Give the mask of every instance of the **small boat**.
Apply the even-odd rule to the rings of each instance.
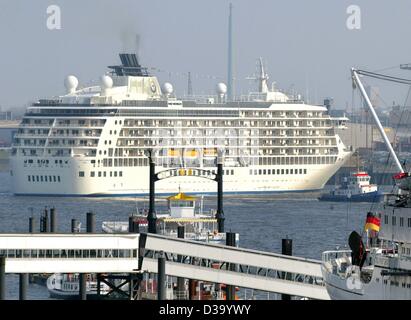
[[[202,210],[202,203],[196,211],[196,205],[198,198],[181,192],[167,198],[168,206],[168,210],[162,212],[157,210],[157,229],[159,234],[176,237],[178,233],[178,226],[184,226],[185,233],[184,235],[185,239],[192,240],[201,241],[219,244],[225,244],[227,234],[218,232],[218,221],[215,216],[216,212],[212,209],[206,212]],[[102,226],[103,232],[110,233],[129,233],[129,221],[103,221]],[[138,210],[138,212],[132,214],[134,221],[138,221],[140,232],[146,232],[148,227],[147,216],[147,210]],[[238,244],[240,234],[236,234],[236,243]]]
[[[64,299],[71,300],[79,298],[79,291],[80,287],[79,283],[79,274],[68,274],[56,273],[48,277],[46,284],[51,298],[60,299]],[[97,280],[90,275],[89,274],[86,283],[86,289],[87,299],[97,299]],[[108,293],[111,289],[105,283],[101,282],[100,285],[100,294],[102,295]]]
[[[363,202],[379,202],[383,196],[382,192],[378,191],[378,186],[375,184],[370,184],[370,177],[367,172],[361,171],[353,172],[349,178],[345,177],[344,178],[342,185],[335,188],[331,191],[327,193],[322,194],[318,199],[324,201],[340,201]]]

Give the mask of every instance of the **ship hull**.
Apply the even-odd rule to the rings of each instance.
[[[131,167],[115,168],[91,167],[89,161],[72,158],[62,164],[39,167],[24,166],[22,159],[16,158],[11,160],[12,168],[12,192],[16,195],[43,196],[71,196],[102,197],[148,195],[149,191],[149,167]],[[291,167],[297,174],[288,174],[255,175],[249,173],[261,170],[261,172],[284,170],[283,166],[259,167],[227,167],[223,169],[230,173],[224,176],[224,193],[229,194],[255,194],[293,192],[308,192],[322,189],[328,180],[344,163],[345,158],[339,158],[336,163],[325,165],[297,166]],[[217,190],[217,185],[214,181],[200,177],[186,176],[179,176],[157,181],[156,186],[156,193],[162,195],[173,194],[180,189],[186,192],[198,194],[215,194]],[[79,177],[79,171],[87,172],[84,177]],[[168,168],[156,167],[157,172],[165,170]],[[106,171],[106,177],[99,176],[102,171]],[[95,171],[95,177],[90,177],[90,171]],[[215,168],[201,168],[205,170],[215,170]],[[301,170],[306,170],[305,174],[299,174]],[[117,177],[114,177],[114,171],[118,172]],[[121,177],[118,175],[121,170]]]
[[[373,273],[372,280],[368,283],[361,283],[360,288],[350,288],[347,284],[347,279],[338,276],[325,271],[323,267],[322,271],[326,288],[331,300],[409,300],[411,297],[411,291],[409,287],[397,286],[393,285],[393,280],[385,278],[381,276],[381,271],[391,271],[388,269],[376,267]],[[394,279],[401,283],[409,283],[409,277],[402,276],[396,279]]]
[[[320,202],[321,201],[340,202],[378,202],[383,198],[383,194],[377,191],[374,192],[373,192],[358,194],[352,195],[349,197],[345,195],[340,195],[324,194],[319,197]]]

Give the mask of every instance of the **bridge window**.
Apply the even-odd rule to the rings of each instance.
[[[31,178],[32,177],[28,176],[28,182],[31,182]]]
[[[384,215],[384,224],[388,224],[388,215]]]
[[[61,182],[60,177],[59,175],[58,178],[58,182]]]
[[[304,174],[307,174],[307,169],[304,169]]]
[[[410,227],[411,229],[411,218],[409,218],[407,219],[408,223],[408,227]]]
[[[394,216],[392,216],[392,225],[395,226],[396,224],[396,217]]]
[[[95,177],[95,172],[93,171],[90,172],[90,177]]]
[[[400,217],[400,227],[403,227],[404,225],[404,218],[402,217]]]
[[[123,172],[121,171],[119,171],[119,177],[122,177],[123,176]]]
[[[101,177],[102,175],[101,171],[98,171],[98,177]]]
[[[56,176],[53,176],[53,182],[56,182]]]
[[[43,176],[40,176],[40,181],[43,182]]]

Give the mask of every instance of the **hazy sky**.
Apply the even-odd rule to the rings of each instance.
[[[83,85],[95,80],[107,70],[105,66],[119,63],[118,52],[136,49],[135,33],[140,35],[139,51],[142,65],[163,71],[152,71],[159,77],[160,82],[171,81],[178,95],[187,91],[187,80],[185,75],[189,70],[193,76],[194,93],[212,93],[218,81],[226,81],[227,65],[227,42],[228,4],[232,1],[234,8],[234,63],[237,93],[245,92],[256,84],[245,78],[255,72],[256,58],[263,57],[266,62],[271,81],[276,81],[278,87],[287,90],[293,88],[303,95],[308,95],[310,102],[322,102],[323,98],[329,96],[334,97],[335,105],[344,106],[351,101],[350,66],[358,66],[373,71],[395,66],[386,73],[411,78],[411,71],[399,70],[399,64],[411,62],[411,0],[382,1],[372,0],[282,0],[202,0],[146,0],[0,0],[0,105],[5,109],[21,106],[41,97],[64,94],[63,80],[66,75],[75,74]],[[367,80],[379,86],[381,96],[389,106],[394,100],[403,105],[408,88]],[[54,4],[60,6],[62,15],[62,29],[50,31],[47,27],[47,7]],[[349,30],[346,25],[347,7],[353,3],[361,8],[361,30]]]

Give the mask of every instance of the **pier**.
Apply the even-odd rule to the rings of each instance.
[[[152,273],[158,273],[159,258],[164,257],[165,265],[164,272],[168,276],[218,283],[234,286],[314,299],[329,299],[322,278],[320,261],[254,250],[167,237],[155,234],[49,234],[0,234],[0,256],[5,257],[5,273],[23,274],[32,273]],[[212,268],[216,264],[220,265],[219,269]],[[234,267],[225,268],[228,264]]]

